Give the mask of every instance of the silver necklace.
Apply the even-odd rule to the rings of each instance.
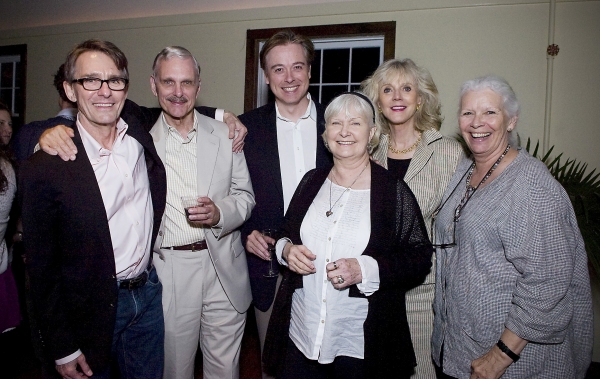
[[[345,189],[335,202],[334,201],[333,206],[331,202],[332,200],[332,182],[334,181],[330,181],[330,195],[329,197],[330,209],[325,213],[327,217],[331,216],[334,212],[332,210],[339,201],[344,194],[351,189],[351,188],[356,182],[365,170],[366,168],[369,164],[369,160],[368,159],[366,164],[358,175],[350,185],[350,186],[346,187]],[[332,172],[331,170],[333,180],[339,185],[336,180],[335,175],[332,168]]]

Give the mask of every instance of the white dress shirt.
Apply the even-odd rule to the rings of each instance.
[[[336,357],[341,355],[364,359],[364,340],[363,325],[368,313],[368,299],[349,297],[349,289],[336,290],[327,277],[326,265],[342,258],[357,258],[361,269],[362,282],[357,285],[360,291],[368,296],[375,292],[379,287],[379,271],[377,262],[371,257],[361,255],[367,246],[370,236],[370,190],[348,190],[326,180],[307,212],[301,226],[300,233],[303,244],[317,257],[314,262],[316,273],[303,276],[303,287],[296,290],[293,296],[291,315],[290,337],[300,351],[309,359],[316,360],[324,364],[332,362]],[[277,254],[281,264],[288,265],[281,258],[283,248],[288,241],[282,238],[277,244]],[[333,213],[328,218],[325,213],[331,209]]]
[[[278,106],[275,104],[277,119],[277,138],[280,167],[284,200],[284,213],[286,212],[292,197],[299,183],[306,172],[316,167],[317,130],[316,126],[317,118],[316,108],[308,93],[309,104],[304,115],[295,122],[284,117],[280,114]]]

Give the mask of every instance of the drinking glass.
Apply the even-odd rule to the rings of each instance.
[[[273,260],[276,259],[275,249],[275,245],[271,243],[268,243],[268,245],[267,249],[269,253],[270,258],[269,263],[269,269],[267,273],[263,275],[264,277],[273,278],[278,276],[273,267]],[[275,238],[276,231],[273,229],[265,229],[261,231],[261,232],[263,236],[267,236],[273,238]]]

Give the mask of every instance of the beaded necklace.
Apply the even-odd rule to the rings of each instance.
[[[457,221],[463,208],[464,208],[469,200],[475,192],[492,174],[506,155],[510,149],[510,144],[508,144],[505,150],[484,176],[477,186],[473,187],[470,183],[473,172],[476,165],[474,161],[471,166],[470,166],[466,180],[466,190],[465,194],[462,199],[455,211],[455,221]]]

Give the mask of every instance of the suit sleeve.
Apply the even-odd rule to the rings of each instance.
[[[250,175],[246,163],[244,153],[238,153],[232,154],[232,170],[230,190],[228,196],[215,202],[221,211],[222,228],[212,228],[215,235],[218,239],[228,234],[239,227],[248,219],[255,204],[254,194],[250,179]]]
[[[39,328],[46,350],[54,360],[66,357],[79,349],[69,323],[64,303],[61,262],[61,251],[59,247],[60,233],[60,220],[56,198],[57,189],[52,183],[52,176],[59,177],[45,162],[49,161],[48,157],[41,157],[44,152],[39,152],[22,166],[19,184],[19,199],[22,209],[23,233],[27,236],[24,240],[24,245],[26,260],[26,267],[30,282],[30,296],[33,307],[33,315]]]

